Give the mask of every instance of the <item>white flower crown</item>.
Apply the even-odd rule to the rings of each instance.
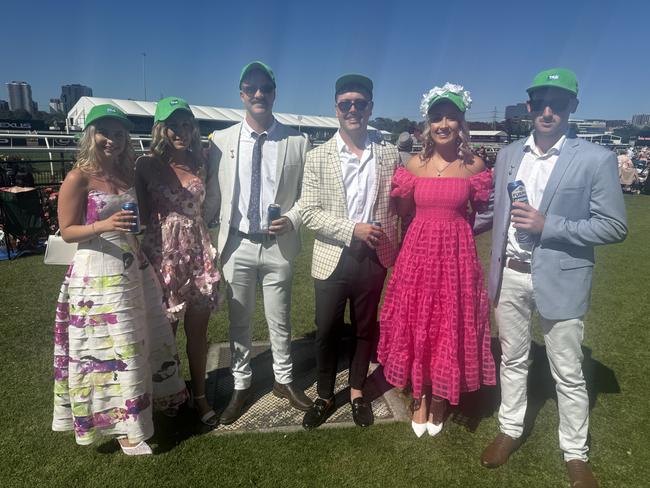
[[[420,107],[421,113],[424,118],[426,118],[430,102],[435,98],[443,95],[447,93],[452,93],[461,97],[465,105],[466,110],[471,107],[472,100],[469,91],[465,90],[463,86],[447,82],[443,87],[435,86],[428,92],[423,95]]]

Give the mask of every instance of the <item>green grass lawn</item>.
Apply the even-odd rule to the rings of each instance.
[[[0,449],[0,483],[4,486],[134,486],[138,487],[261,486],[387,486],[496,487],[562,487],[569,486],[557,442],[557,413],[546,364],[537,360],[533,380],[538,392],[530,401],[537,413],[529,439],[505,466],[493,471],[480,467],[477,456],[498,430],[494,413],[483,419],[473,431],[464,427],[457,416],[449,420],[439,437],[417,439],[406,423],[373,426],[367,429],[351,428],[323,429],[312,432],[191,436],[151,457],[133,459],[123,456],[110,441],[95,447],[76,446],[72,433],[51,433],[52,387],[52,330],[55,303],[64,268],[43,266],[41,255],[0,263],[0,356],[4,365],[0,380],[2,399]],[[624,244],[599,248],[591,311],[586,318],[585,346],[587,350],[586,373],[594,406],[591,417],[591,458],[595,472],[603,487],[650,487],[650,467],[648,452],[650,333],[650,246],[650,196],[626,197],[631,234]],[[294,337],[301,337],[313,330],[313,290],[309,272],[311,241],[306,239],[304,250],[296,263],[293,308]],[[210,318],[210,341],[227,341],[226,314],[223,310]],[[267,338],[261,312],[256,315],[255,339]],[[483,260],[487,257],[490,236],[482,236],[477,243]],[[173,431],[173,425],[161,428],[162,433]]]

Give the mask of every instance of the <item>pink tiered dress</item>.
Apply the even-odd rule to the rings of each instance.
[[[446,399],[452,404],[459,404],[460,393],[478,390],[482,384],[495,385],[495,367],[490,347],[489,305],[481,264],[478,258],[471,225],[472,215],[468,209],[468,201],[475,212],[487,206],[491,185],[491,173],[487,171],[468,178],[452,178],[418,177],[400,167],[394,175],[391,196],[415,200],[416,215],[408,229],[387,288],[381,313],[378,358],[383,367],[386,380],[394,386],[404,388],[410,381],[415,399],[421,397],[425,385],[431,385],[433,394]]]

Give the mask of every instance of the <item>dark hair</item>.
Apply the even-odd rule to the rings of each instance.
[[[364,94],[368,100],[372,101],[372,92],[368,91],[368,89],[364,86],[359,83],[349,83],[340,87],[335,93],[335,101],[340,94],[351,92],[356,92]]]

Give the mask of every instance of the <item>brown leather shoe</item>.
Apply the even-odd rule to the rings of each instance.
[[[575,459],[567,462],[566,464],[569,476],[571,488],[598,488],[598,484],[594,477],[590,467],[588,463],[584,461]]]
[[[275,381],[272,392],[275,396],[281,398],[288,399],[291,405],[295,408],[302,411],[308,411],[311,407],[313,403],[311,399],[300,389],[295,387],[293,382],[286,384],[280,384]]]
[[[509,457],[521,444],[520,438],[515,439],[504,433],[499,433],[492,442],[492,443],[487,446],[481,455],[480,461],[483,466],[489,468],[496,468],[506,463]]]

